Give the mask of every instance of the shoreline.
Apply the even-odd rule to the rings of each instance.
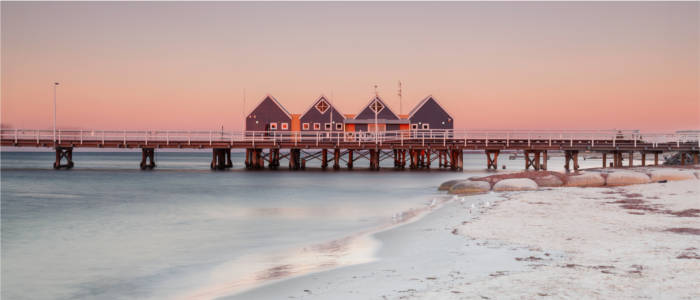
[[[611,222],[597,217],[600,204],[611,220],[625,216],[639,218],[674,218],[681,223],[651,233],[663,235],[673,247],[673,259],[681,260],[681,272],[700,275],[699,251],[683,243],[689,237],[692,242],[700,242],[698,235],[689,224],[700,212],[696,197],[698,196],[697,179],[692,180],[610,187],[546,187],[536,191],[494,192],[469,196],[453,196],[439,208],[428,212],[416,220],[371,234],[382,244],[374,261],[315,272],[274,282],[220,299],[280,299],[284,298],[353,299],[445,298],[450,299],[487,297],[516,298],[523,296],[597,297],[602,293],[613,298],[622,288],[625,296],[638,296],[629,286],[638,286],[634,282],[619,286],[612,284],[602,292],[592,286],[603,284],[609,277],[622,276],[626,280],[644,277],[643,284],[656,284],[661,290],[666,283],[655,283],[651,268],[641,261],[623,266],[617,265],[622,258],[608,258],[596,248],[605,248],[606,230],[625,231],[625,223],[616,223],[616,229],[591,229],[586,218],[607,224]],[[655,248],[647,251],[649,239],[639,238],[626,247],[635,251],[636,255],[653,255],[660,250]],[[694,296],[691,283],[686,280],[675,279],[673,285],[679,297]],[[546,234],[548,230],[570,232],[579,238],[565,236],[563,244],[545,242],[558,236]],[[581,204],[585,207],[570,211],[557,201],[569,201],[563,205]],[[581,251],[593,253],[593,261],[580,260]],[[668,197],[676,197],[673,203],[657,203]],[[569,221],[571,213],[580,215],[578,222]],[[529,282],[542,290],[531,289],[521,282]],[[640,235],[639,228],[623,235]],[[566,211],[564,218],[551,210]],[[655,295],[648,288],[641,295]],[[546,218],[556,218],[558,222],[548,223]],[[535,229],[523,226],[534,222]],[[508,210],[507,218],[501,214],[504,209]],[[634,201],[643,194],[647,197],[642,200]],[[586,281],[577,286],[577,278]]]
[[[451,197],[439,207],[424,214],[415,220],[372,233],[371,236],[379,241],[381,245],[374,261],[315,272],[273,282],[239,293],[222,297],[217,299],[271,299],[294,298],[346,299],[349,297],[359,299],[379,299],[388,281],[405,288],[397,292],[404,294],[411,294],[418,291],[411,286],[418,285],[428,286],[435,280],[457,276],[464,278],[477,278],[485,274],[496,276],[503,273],[521,272],[526,270],[527,261],[518,259],[535,255],[536,251],[525,246],[502,245],[498,243],[462,238],[450,226],[465,221],[464,215],[457,212],[472,212],[471,218],[478,218],[481,210],[486,209],[499,200],[496,193],[479,197]],[[449,270],[449,266],[457,265],[465,267],[475,262],[474,257],[487,260],[489,263],[469,272],[456,273]],[[430,266],[438,264],[443,267],[441,271],[431,270]],[[550,255],[553,261],[560,255],[553,251]],[[444,255],[444,250],[459,249]],[[474,258],[460,262],[465,256]],[[437,239],[433,238],[437,234],[441,236]],[[430,242],[427,246],[423,241]],[[382,278],[372,278],[378,275]]]
[[[253,272],[244,277],[221,285],[209,286],[176,298],[181,299],[223,299],[236,296],[281,282],[318,273],[327,272],[360,264],[371,263],[379,259],[376,254],[382,249],[383,242],[374,237],[378,234],[398,228],[418,221],[435,210],[441,209],[451,201],[453,197],[444,195],[435,195],[430,203],[421,207],[413,208],[395,214],[390,222],[379,226],[325,242],[317,243],[300,248],[289,250],[295,254],[284,256],[285,261],[277,263],[272,267]],[[234,267],[228,264],[222,267]]]

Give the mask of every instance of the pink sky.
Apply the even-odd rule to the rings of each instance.
[[[377,84],[380,96],[398,113],[397,80],[404,82],[403,113],[407,112],[424,97],[432,93],[455,117],[456,128],[523,129],[638,129],[649,131],[700,129],[700,70],[699,3],[636,2],[438,3],[294,3],[90,2],[32,3],[2,2],[2,125],[25,128],[51,128],[53,83],[58,80],[58,124],[60,128],[129,129],[240,129],[242,125],[244,88],[247,95],[246,112],[269,92],[294,113],[302,113],[321,93],[329,96],[342,113],[357,113],[373,94],[373,85]]]

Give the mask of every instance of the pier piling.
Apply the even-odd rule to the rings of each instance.
[[[212,161],[209,167],[214,170],[222,170],[227,169],[232,167],[231,156],[230,158],[231,148],[212,148]],[[142,160],[142,165],[144,162]],[[152,165],[155,166],[155,164]]]
[[[54,170],[55,169],[62,169],[60,168],[71,169],[74,165],[74,164],[72,160],[72,153],[73,147],[65,147],[57,146],[59,147],[55,147],[56,156],[55,157],[55,161],[53,165]],[[62,164],[62,159],[66,159],[66,164]]]
[[[491,169],[492,167],[495,171],[496,170],[498,169],[498,165],[497,160],[498,162],[498,156],[500,152],[500,150],[485,150],[485,151],[487,158],[487,169]]]
[[[142,158],[140,164],[140,168],[141,170],[152,169],[156,167],[154,155],[155,151],[154,148],[142,148]]]

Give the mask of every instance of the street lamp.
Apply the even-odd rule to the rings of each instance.
[[[54,144],[56,141],[56,93],[57,87],[59,84],[59,82],[54,82],[54,101],[53,120],[53,138]]]

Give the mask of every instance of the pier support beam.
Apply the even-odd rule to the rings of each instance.
[[[574,170],[578,170],[579,169],[578,160],[578,150],[566,150],[565,153],[565,170],[568,171],[570,170],[570,161],[572,161]]]
[[[693,164],[697,165],[700,161],[699,162],[700,158],[700,153],[698,152],[694,152],[692,153],[693,157]]]
[[[56,154],[55,159],[53,166],[54,169],[62,169],[60,168],[71,169],[74,165],[74,164],[72,160],[72,153],[73,147],[62,147],[58,146],[60,147],[55,147]],[[61,163],[64,157],[66,161],[66,165]]]
[[[686,153],[684,152],[679,152],[680,160],[680,165],[685,165],[686,158],[684,157],[686,157]]]
[[[606,152],[602,152],[602,168],[606,168],[607,153]]]
[[[269,154],[269,162],[268,167],[271,169],[278,169],[280,165],[280,159],[279,148],[271,148]]]
[[[353,151],[354,150],[350,149],[348,151],[347,167],[348,169],[352,169],[353,167],[353,161],[354,163],[353,155]]]
[[[630,168],[634,166],[633,165],[634,152],[629,152],[629,157],[628,155],[629,161],[629,166]]]
[[[424,152],[424,158],[425,162],[424,167],[430,169],[431,167],[431,163],[432,159],[431,155],[431,151],[430,149],[426,149]]]
[[[301,166],[300,167],[301,163],[300,161],[301,157],[301,150],[297,148],[292,148],[291,150],[290,148],[289,159],[289,169],[292,170],[299,170]]]
[[[646,166],[646,154],[645,152],[641,152],[641,162],[642,160],[641,164],[642,166]]]
[[[325,170],[327,168],[328,164],[328,149],[324,149],[326,148],[322,149],[321,167],[321,168]]]
[[[541,168],[541,164],[540,162],[542,150],[526,150],[524,151],[525,161],[525,169],[528,170],[530,166],[531,168],[532,166],[534,170],[540,170]]]
[[[619,168],[623,167],[623,157],[622,152],[618,151],[614,151],[612,152],[613,158],[612,167],[615,168]]]
[[[547,150],[543,150],[542,153],[542,165],[541,169],[543,170],[547,170],[548,154]]]
[[[485,151],[487,158],[487,169],[491,169],[492,167],[495,171],[496,170],[498,169],[498,165],[497,160],[498,162],[498,156],[500,152],[500,150],[487,150]]]
[[[417,167],[417,154],[415,149],[410,149],[409,152],[409,168],[412,169],[416,169]]]
[[[369,150],[370,158],[370,170],[379,170],[379,157],[380,151],[377,149],[371,149]]]
[[[148,170],[155,168],[156,164],[155,163],[155,159],[154,155],[155,151],[154,148],[142,148],[142,158],[140,164],[140,169],[143,170],[150,169]]]
[[[658,154],[659,154],[658,152],[654,152],[654,166],[658,166]]]
[[[210,169],[221,170],[231,168],[232,164],[230,156],[231,150],[230,148],[212,148],[212,161],[210,165]]]
[[[452,170],[462,170],[463,168],[463,151],[460,149],[456,150],[450,150],[450,155],[452,159],[451,162],[451,166],[450,166]]]
[[[340,150],[339,148],[335,148],[334,150],[333,157],[334,164],[333,165],[333,169],[336,170],[340,169]]]

